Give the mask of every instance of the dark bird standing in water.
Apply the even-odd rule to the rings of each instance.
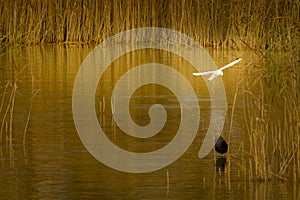
[[[227,153],[228,149],[228,145],[226,141],[225,141],[223,137],[220,136],[220,137],[215,140],[215,149],[218,153],[222,154]]]

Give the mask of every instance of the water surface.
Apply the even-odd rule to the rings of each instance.
[[[96,95],[95,106],[99,123],[103,128],[108,138],[120,147],[130,151],[139,152],[149,152],[160,148],[173,139],[180,122],[180,106],[173,93],[165,88],[152,84],[139,88],[130,99],[130,114],[137,124],[143,126],[149,124],[148,108],[155,103],[164,104],[168,111],[168,118],[165,128],[156,136],[149,139],[138,139],[130,137],[119,130],[112,119],[111,108],[111,94],[113,86],[124,71],[128,70],[130,66],[147,60],[149,54],[155,55],[157,62],[164,62],[174,65],[190,82],[196,92],[201,110],[200,122],[197,136],[192,144],[182,157],[167,167],[154,172],[138,174],[121,172],[110,168],[98,161],[86,150],[77,133],[72,116],[72,91],[76,74],[83,60],[93,48],[93,46],[80,46],[46,45],[44,46],[24,46],[0,57],[1,75],[1,86],[3,90],[7,79],[17,79],[17,89],[13,121],[13,145],[8,144],[8,134],[3,133],[3,137],[0,164],[0,199],[7,199],[123,199],[287,199],[299,199],[299,186],[280,181],[262,182],[249,181],[248,176],[242,170],[240,153],[242,148],[247,148],[247,137],[244,129],[243,102],[239,97],[235,106],[234,117],[231,124],[231,112],[234,96],[243,66],[252,59],[248,52],[229,51],[225,52],[208,50],[218,67],[224,65],[238,57],[243,57],[243,62],[235,67],[227,70],[223,78],[227,95],[228,109],[223,134],[227,140],[231,131],[230,152],[230,176],[225,172],[216,170],[215,159],[221,157],[227,157],[216,154],[213,150],[203,159],[198,159],[198,153],[209,124],[211,107],[210,96],[202,78],[191,76],[192,68],[184,61],[179,58],[160,52],[145,51],[126,56],[111,67],[107,74],[99,83]],[[32,99],[32,108],[25,141],[23,144],[24,130]],[[32,94],[37,91],[36,95],[31,99]],[[13,50],[9,48],[2,51]],[[4,110],[0,113],[3,117]]]

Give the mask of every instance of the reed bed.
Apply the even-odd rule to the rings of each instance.
[[[295,48],[290,51],[279,54],[278,52],[264,51],[261,57],[263,66],[254,65],[246,71],[243,96],[245,105],[244,114],[247,131],[249,138],[250,147],[247,153],[249,161],[249,175],[251,179],[264,181],[273,179],[290,180],[296,182],[300,180],[300,108],[299,104],[300,100],[300,86],[299,53]]]
[[[256,48],[280,47],[299,40],[299,14],[300,2],[293,0],[260,0],[238,1],[207,0],[197,1],[188,0],[182,1],[154,1],[132,0],[127,1],[113,0],[94,1],[90,0],[70,0],[62,1],[58,0],[40,1],[15,0],[9,1],[0,0],[0,43],[12,44],[19,43],[77,43],[100,42],[112,35],[128,29],[140,27],[155,26],[173,29],[189,35],[204,46],[239,48],[245,47]]]

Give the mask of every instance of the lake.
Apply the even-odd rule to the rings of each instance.
[[[109,141],[124,150],[138,154],[157,151],[176,138],[176,134],[182,119],[180,101],[199,105],[200,113],[195,138],[178,159],[166,166],[144,173],[127,173],[112,168],[99,161],[85,147],[75,126],[72,109],[72,99],[74,83],[80,67],[84,60],[96,45],[48,45],[8,47],[2,49],[0,55],[0,78],[1,92],[4,93],[7,80],[16,80],[17,87],[12,117],[12,131],[9,135],[10,122],[9,115],[11,110],[7,110],[7,116],[2,125],[2,141],[0,163],[0,199],[161,199],[299,199],[300,186],[280,180],[263,182],[250,180],[244,169],[245,162],[241,152],[249,147],[245,127],[243,111],[245,104],[237,89],[242,83],[242,69],[256,57],[250,52],[206,49],[219,68],[240,56],[242,61],[234,67],[225,70],[222,79],[218,77],[218,84],[223,79],[227,105],[222,132],[223,137],[230,142],[230,152],[223,155],[216,153],[213,149],[204,157],[200,159],[198,154],[210,124],[213,106],[210,92],[205,81],[206,77],[194,77],[195,68],[187,61],[171,53],[158,50],[146,49],[127,54],[111,64],[99,81],[95,95],[95,105],[93,105],[98,122]],[[130,96],[114,95],[113,90],[120,78],[128,71],[139,65],[153,61],[171,66],[185,77],[196,94],[196,99],[177,99],[173,91],[161,85],[153,83],[137,88]],[[127,111],[126,107],[115,107],[115,101],[126,98],[129,103],[129,114],[133,121],[142,127],[152,123],[148,114],[151,105],[160,104],[166,108],[167,116],[163,129],[149,138],[134,137],[123,132],[113,118],[113,112]],[[177,79],[166,76],[170,84],[180,91],[186,90]],[[1,120],[5,114],[10,95],[8,86],[1,112]],[[165,157],[155,158],[155,163],[150,160],[144,165],[165,163]],[[108,149],[106,157],[116,163],[115,152]],[[150,71],[155,79],[162,71]],[[121,89],[128,88],[125,82],[120,84]],[[227,159],[225,170],[222,166],[223,159]],[[118,167],[123,168],[126,160],[119,163]],[[193,106],[189,112],[193,113],[198,109]],[[85,77],[83,81],[89,83],[90,77]],[[137,72],[134,77],[144,77]],[[234,98],[237,91],[238,95],[235,104]],[[231,113],[234,104],[234,109],[233,119]],[[26,123],[30,114],[27,129]],[[134,163],[135,159],[127,162]],[[146,79],[149,74],[144,74]],[[24,140],[24,129],[26,133]]]

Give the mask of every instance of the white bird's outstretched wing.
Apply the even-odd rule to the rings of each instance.
[[[238,58],[236,59],[232,62],[220,68],[219,70],[221,70],[221,71],[234,65],[241,61],[241,58]]]
[[[194,76],[196,76],[209,75],[214,73],[217,71],[209,71],[205,72],[201,72],[193,73]]]

